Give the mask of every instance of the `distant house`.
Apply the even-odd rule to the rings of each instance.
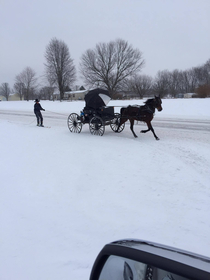
[[[176,98],[193,98],[191,97],[195,94],[193,93],[178,93],[176,96]]]
[[[20,97],[16,94],[10,94],[9,97],[9,101],[16,101],[20,100]],[[6,101],[6,100],[5,96],[0,95],[0,100],[5,101]]]
[[[195,94],[193,93],[185,93],[184,96],[184,98],[193,98],[191,97]]]
[[[184,94],[182,93],[178,93],[178,95],[177,93],[175,97],[178,98],[184,98]]]
[[[9,97],[9,101],[19,101],[20,99],[20,98],[18,94],[11,94]]]
[[[80,90],[78,91],[68,91],[64,93],[64,100],[72,100],[70,101],[77,100],[84,100],[84,98],[86,94],[89,90]],[[60,98],[60,94],[59,92],[55,92],[54,95],[55,99],[59,100]]]

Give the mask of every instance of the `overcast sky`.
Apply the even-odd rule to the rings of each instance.
[[[158,71],[167,69],[171,71],[175,69],[184,70],[204,64],[210,57],[210,0],[87,0],[0,0],[0,84],[7,82],[13,87],[15,76],[28,66],[37,72],[37,78],[44,74],[44,55],[47,44],[54,37],[65,42],[69,48],[70,54],[77,68],[77,72],[81,56],[87,49],[95,47],[97,43],[111,41],[119,38],[124,40],[142,52],[146,63],[141,73],[155,77]],[[82,84],[80,79],[76,84]]]

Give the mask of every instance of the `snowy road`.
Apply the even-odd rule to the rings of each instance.
[[[170,129],[171,128],[181,129],[192,130],[206,131],[210,132],[210,121],[208,120],[194,120],[188,119],[190,120],[184,119],[175,119],[157,118],[152,122],[154,127],[162,127]]]
[[[210,132],[210,120],[197,120],[187,119],[167,118],[155,117],[153,121],[152,122],[153,128],[158,127],[170,129],[181,129],[199,131],[206,131]],[[18,120],[24,123],[25,123],[35,117],[31,112],[22,111],[4,110],[5,111],[0,111],[0,119],[3,119]],[[61,126],[67,120],[68,114],[64,114],[46,111],[43,115],[44,117],[50,125],[58,125],[59,121]],[[135,125],[144,125],[140,122],[136,122]],[[126,125],[129,125],[129,121],[127,121]],[[88,126],[87,123],[86,126]]]

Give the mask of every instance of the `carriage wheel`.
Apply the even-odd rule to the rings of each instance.
[[[113,119],[111,124],[110,125],[111,129],[115,132],[117,132],[118,127],[120,120],[120,114],[116,113],[115,116],[115,118]],[[125,123],[123,123],[119,128],[118,132],[120,132],[118,133],[122,132],[125,126]]]
[[[82,129],[82,125],[79,115],[75,113],[71,113],[73,114],[70,114],[67,120],[67,124],[70,131],[76,133],[80,133]]]
[[[96,116],[94,117],[90,120],[89,125],[90,133],[94,135],[98,135],[101,136],[103,135],[105,130],[105,126],[103,120],[99,117]]]

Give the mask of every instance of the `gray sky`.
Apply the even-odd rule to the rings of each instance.
[[[134,47],[142,51],[146,63],[141,73],[155,77],[158,71],[167,69],[171,71],[175,69],[183,70],[203,64],[210,58],[210,0],[87,0],[0,0],[0,84],[7,81],[12,88],[15,80],[15,76],[28,66],[35,70],[38,77],[44,74],[44,55],[47,44],[54,37],[65,42],[68,46],[78,72],[78,67],[81,55],[89,48],[94,48],[97,43],[106,42],[120,38],[127,41]],[[80,79],[77,84],[82,84]]]

